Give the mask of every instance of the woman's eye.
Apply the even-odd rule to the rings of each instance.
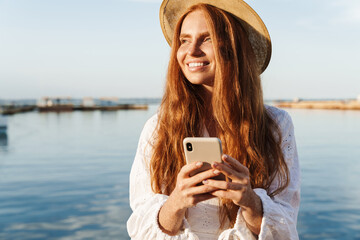
[[[211,38],[209,37],[208,37],[204,39],[204,42],[211,42]]]
[[[180,43],[183,44],[188,42],[188,40],[186,39],[180,39]]]

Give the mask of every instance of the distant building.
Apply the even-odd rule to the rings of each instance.
[[[93,107],[95,106],[95,102],[93,98],[91,97],[84,97],[82,101],[82,106],[85,107]]]
[[[57,112],[66,111],[72,111],[74,106],[71,97],[44,97],[40,99],[37,104],[38,110],[41,112],[53,111]]]
[[[296,103],[301,101],[302,100],[298,97],[296,97],[293,99],[293,103],[294,101]]]
[[[71,97],[44,97],[39,100],[38,99],[37,106],[40,107],[51,107],[56,106],[69,105],[73,105]]]
[[[119,101],[120,100],[116,97],[101,97],[103,98],[99,98],[99,105],[102,106],[117,106]]]

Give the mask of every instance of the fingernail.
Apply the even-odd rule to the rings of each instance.
[[[215,162],[213,165],[215,167],[219,166],[218,163]]]
[[[203,180],[202,182],[203,184],[207,184],[208,182],[208,180]]]
[[[228,157],[228,155],[224,154],[223,155],[223,160],[226,160]]]
[[[213,173],[215,174],[219,174],[221,172],[218,170],[214,170]]]
[[[201,166],[202,164],[202,162],[198,162],[197,161],[196,166]]]

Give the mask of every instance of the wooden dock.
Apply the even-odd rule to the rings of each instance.
[[[81,102],[73,101],[71,97],[43,97],[38,103],[37,107],[40,112],[56,112],[79,111],[98,111],[96,110],[105,111],[130,110],[144,110],[148,109],[148,104],[137,104],[123,103],[119,103],[119,99],[115,97],[106,97],[95,99],[91,97],[87,97],[83,98]]]
[[[315,101],[300,100],[296,101],[281,101],[275,102],[275,106],[282,108],[288,108],[309,109],[317,109],[336,110],[360,110],[360,101],[356,100],[335,100],[321,101],[323,100]]]
[[[0,114],[5,115],[12,115],[17,113],[21,113],[33,111],[36,109],[36,106],[13,106],[9,105],[11,106],[0,106]]]
[[[87,106],[63,105],[41,106],[31,105],[33,106],[0,106],[0,114],[5,115],[11,115],[19,113],[23,113],[32,111],[45,112],[61,112],[84,111],[106,111],[129,110],[148,110],[148,104],[119,104],[112,106]]]
[[[127,110],[146,110],[148,109],[148,105],[146,104],[118,104],[120,105],[108,106],[78,106],[73,108],[74,111],[93,111],[97,110],[104,111],[108,111]]]
[[[129,110],[147,110],[149,107],[149,101],[145,99],[120,99],[116,97],[103,97],[99,98],[85,97],[81,99],[74,99],[70,97],[67,96],[63,97],[43,97],[37,100],[0,100],[0,115],[8,115],[32,111],[45,112],[61,112],[84,111],[106,111]]]

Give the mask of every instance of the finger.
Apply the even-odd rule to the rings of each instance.
[[[205,185],[210,186],[217,189],[228,190],[243,190],[246,186],[240,183],[236,182],[230,182],[214,180],[208,179],[210,180],[204,180],[202,183]]]
[[[230,168],[232,168],[231,165],[230,165],[227,163],[223,161],[221,163]],[[222,174],[224,176],[224,180],[229,181],[230,181],[232,180],[228,177]]]
[[[245,175],[249,175],[249,171],[248,168],[243,165],[237,160],[228,155],[224,154],[223,153],[222,159],[224,162],[230,165],[235,169],[240,172],[246,173],[245,174]]]
[[[222,163],[230,168],[232,168],[232,166],[228,163],[224,161],[220,162]]]
[[[182,193],[182,195],[184,198],[185,199],[193,199],[190,201],[193,201],[197,196],[204,195],[209,195],[213,196],[210,193],[216,190],[218,190],[218,188],[210,186],[204,185],[199,185],[201,186],[197,186],[185,189]]]
[[[230,191],[219,190],[211,192],[211,196],[212,195],[216,197],[228,199],[234,200],[239,198],[238,193],[234,192],[236,191]]]
[[[187,164],[183,166],[178,175],[179,175],[179,177],[185,178],[189,177],[189,174],[193,171],[202,167],[203,163],[201,162],[192,162],[194,163]]]
[[[234,169],[234,168],[226,166],[225,164],[220,163],[217,163],[213,164],[214,168],[217,169],[221,172],[227,177],[233,180],[233,181],[235,180],[241,183],[246,184],[247,184],[249,180],[249,176],[244,174],[243,172],[239,172]]]
[[[219,170],[215,169],[215,170],[211,168],[212,169],[207,170],[203,172],[201,172],[195,175],[190,178],[193,184],[194,185],[195,185],[201,182],[206,179],[215,177],[221,174],[221,172]]]
[[[187,195],[190,196],[202,194],[208,193],[212,192],[216,190],[218,190],[220,189],[214,186],[208,185],[200,185],[188,189],[187,191]]]

